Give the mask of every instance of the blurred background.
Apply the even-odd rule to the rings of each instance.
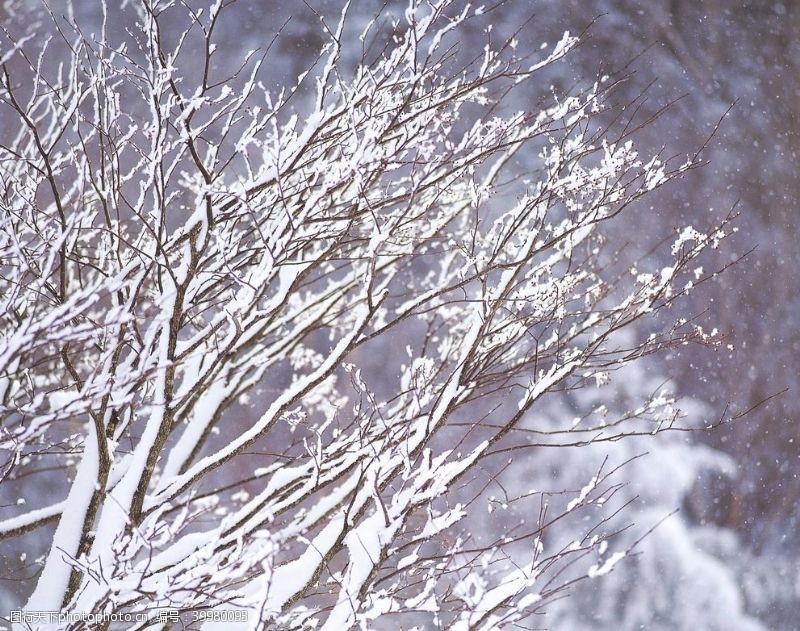
[[[617,381],[624,384],[603,402],[611,408],[669,379],[700,426],[714,421],[725,409],[744,410],[777,393],[787,391],[725,428],[656,440],[597,446],[555,461],[555,453],[530,460],[531,479],[578,480],[607,454],[619,461],[647,450],[627,471],[630,498],[637,498],[628,517],[645,529],[677,507],[681,509],[643,542],[640,555],[624,563],[602,581],[583,581],[574,596],[555,604],[539,627],[558,629],[667,629],[788,630],[800,628],[800,538],[796,535],[800,510],[800,402],[797,385],[800,368],[800,265],[798,197],[800,193],[800,2],[726,2],[722,0],[518,0],[497,5],[490,13],[496,42],[518,31],[519,46],[537,50],[543,42],[555,43],[566,29],[575,34],[589,28],[584,43],[532,90],[530,107],[540,96],[590,82],[599,75],[625,72],[629,79],[615,94],[620,103],[642,95],[640,117],[668,108],[638,138],[643,155],[666,148],[666,155],[694,153],[723,119],[704,155],[709,164],[675,185],[657,191],[635,222],[616,224],[633,249],[688,223],[703,227],[738,204],[737,234],[718,254],[720,268],[743,255],[747,256],[698,293],[696,311],[728,335],[729,346],[716,351],[693,346],[658,359]],[[219,64],[231,63],[249,49],[271,46],[269,79],[283,85],[312,64],[325,40],[320,16],[334,23],[343,6],[342,0],[242,0],[220,27]],[[377,0],[354,0],[349,11],[356,28],[375,15],[384,3]],[[0,13],[3,22],[26,20],[35,0],[6,0]],[[76,17],[84,24],[98,24],[99,12],[94,2],[75,2]],[[484,31],[463,30],[460,45],[480,50],[486,41]],[[587,402],[563,401],[553,411],[571,414]],[[357,59],[361,46],[355,37],[345,53]],[[405,3],[389,0],[387,12],[401,12]],[[112,22],[121,34],[128,25]]]

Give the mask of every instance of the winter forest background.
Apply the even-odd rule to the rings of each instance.
[[[611,94],[612,115],[636,122],[635,149],[643,156],[676,157],[675,167],[702,148],[702,167],[689,169],[634,202],[626,219],[605,225],[603,240],[648,271],[666,268],[675,257],[669,246],[687,225],[705,229],[737,213],[722,246],[702,254],[705,271],[725,271],[684,295],[680,314],[722,334],[718,344],[667,345],[613,370],[606,385],[604,373],[592,373],[591,382],[557,388],[532,409],[544,424],[598,416],[611,419],[662,395],[677,395],[683,425],[700,431],[635,435],[623,439],[510,451],[515,467],[490,466],[453,494],[464,503],[467,527],[477,538],[516,533],[513,524],[534,510],[525,494],[550,490],[573,492],[551,500],[566,516],[537,546],[564,547],[589,517],[575,512],[569,500],[592,501],[598,478],[621,510],[604,517],[603,530],[615,536],[588,548],[592,555],[572,567],[548,566],[557,581],[581,574],[568,593],[558,591],[520,625],[561,630],[797,630],[800,607],[800,544],[796,535],[800,513],[797,376],[800,372],[800,260],[797,249],[800,142],[800,3],[661,0],[638,2],[519,0],[488,7],[480,20],[466,20],[444,41],[466,59],[483,51],[489,24],[494,43],[513,37],[515,52],[546,56],[568,31],[582,40],[510,95],[498,112],[534,111],[554,95],[581,94],[601,77],[624,78]],[[291,88],[303,71],[322,72],[325,60],[314,65],[343,9],[339,0],[305,2],[239,0],[216,25],[215,70],[232,70],[249,50],[270,48],[260,74],[267,89]],[[53,472],[40,473],[35,482],[9,474],[0,485],[0,619],[29,601],[57,525],[52,520],[19,536],[13,527],[23,508],[40,509],[65,499],[77,461],[61,461]],[[349,379],[367,408],[394,388],[387,357],[406,354],[404,338],[397,334],[382,348],[361,354]],[[358,0],[351,3],[341,48],[341,68],[353,70],[363,53],[358,34],[375,15],[403,20],[406,2]],[[0,22],[10,33],[21,33],[34,22],[43,24],[34,37],[50,31],[36,1],[6,0],[0,9]],[[106,38],[122,42],[134,28],[134,1],[109,9]],[[99,32],[103,14],[94,2],[74,2],[74,18],[86,34]],[[637,319],[614,340],[634,346],[664,322]],[[302,85],[286,109],[302,120],[313,112],[314,84]],[[3,94],[0,133],[7,147],[21,125]],[[404,602],[422,616],[437,609],[423,588]],[[513,155],[515,173],[537,163],[541,145]],[[186,19],[179,9],[164,12],[162,28],[179,33]],[[490,593],[489,582],[481,587],[456,585],[477,602]],[[369,628],[397,628],[390,614],[374,615]],[[455,612],[452,628],[478,628],[487,618],[460,620]],[[402,628],[437,628],[430,617],[402,622]],[[12,429],[19,420],[6,400],[0,419]],[[486,203],[501,206],[516,194],[511,186],[509,195]],[[423,266],[411,269],[410,282],[429,271]],[[16,457],[4,433],[5,461]],[[450,505],[441,519],[463,519]],[[251,397],[269,404],[270,388]],[[467,5],[456,1],[448,10],[455,16]],[[16,368],[4,366],[4,379],[13,380]],[[353,566],[337,579],[355,581]],[[278,435],[299,449],[287,430]],[[3,329],[5,351],[14,337]],[[60,2],[51,4],[54,14],[66,11]],[[734,418],[709,432],[701,429]],[[245,403],[236,413],[249,419]],[[624,464],[608,481],[602,476]],[[227,570],[235,584],[238,568]]]

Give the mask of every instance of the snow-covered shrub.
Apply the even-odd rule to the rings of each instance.
[[[220,69],[215,28],[221,15],[236,9],[221,1],[200,11],[178,2],[144,0],[105,12],[95,35],[54,14],[23,33],[5,33],[0,91],[4,121],[0,152],[0,370],[2,493],[25,502],[4,508],[0,536],[25,541],[42,528],[54,528],[48,554],[21,560],[38,573],[26,610],[106,614],[177,610],[187,615],[217,607],[246,611],[249,628],[417,628],[490,629],[531,619],[581,576],[605,576],[629,549],[608,547],[614,533],[602,527],[619,508],[601,500],[618,488],[607,467],[563,493],[563,506],[540,493],[540,514],[478,543],[467,518],[495,495],[490,481],[525,462],[535,444],[583,445],[674,429],[681,419],[670,397],[657,392],[629,409],[537,426],[537,412],[550,396],[611,381],[619,367],[678,344],[713,342],[715,336],[679,314],[682,294],[709,277],[696,260],[725,236],[726,220],[708,230],[683,229],[662,243],[673,263],[655,270],[629,260],[604,238],[604,225],[621,220],[640,197],[700,164],[698,158],[639,157],[632,141],[638,125],[605,105],[616,81],[606,76],[518,111],[507,105],[581,41],[570,34],[536,52],[493,39],[488,21],[482,51],[459,49],[459,28],[484,18],[484,9],[446,0],[418,2],[353,36],[343,14],[316,66],[292,85],[272,89],[260,79],[269,51],[250,51],[231,76]],[[343,45],[364,47],[360,65],[340,63]],[[107,26],[122,15],[137,18],[127,34]],[[579,512],[587,517],[572,532],[558,530]],[[553,537],[574,542],[552,550],[544,542]]]

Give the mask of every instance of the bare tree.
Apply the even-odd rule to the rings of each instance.
[[[215,28],[232,3],[218,1],[201,12],[179,2],[132,2],[138,22],[125,39],[112,39],[104,26],[91,36],[75,20],[51,15],[50,38],[6,32],[0,82],[3,116],[15,118],[0,147],[1,372],[3,491],[22,499],[0,523],[0,538],[26,537],[37,528],[56,527],[26,610],[106,614],[170,608],[195,613],[219,607],[247,611],[251,627],[343,629],[372,622],[402,629],[430,623],[459,630],[521,624],[569,586],[568,569],[599,577],[627,553],[608,553],[602,512],[570,534],[573,545],[546,550],[543,536],[589,505],[610,507],[615,487],[609,466],[553,507],[539,492],[537,517],[481,543],[469,531],[470,506],[487,491],[474,472],[502,470],[534,447],[585,444],[680,427],[674,400],[658,391],[615,420],[597,415],[533,429],[537,407],[547,395],[608,382],[618,368],[674,345],[716,339],[673,308],[693,285],[710,278],[694,261],[724,237],[728,218],[704,233],[689,227],[655,244],[671,250],[675,263],[660,270],[629,260],[604,238],[603,228],[644,195],[700,164],[700,158],[639,158],[631,140],[641,124],[608,104],[618,79],[606,77],[517,112],[511,107],[521,88],[538,79],[582,40],[567,34],[548,49],[521,52],[515,40],[495,42],[486,26],[486,47],[477,53],[458,48],[459,28],[485,19],[482,11],[451,1],[417,2],[369,23],[357,41],[347,30],[346,9],[337,25],[322,24],[330,41],[311,72],[277,93],[261,83],[265,51],[251,51],[229,77],[217,68]],[[54,472],[67,487],[63,499],[47,505],[36,492]],[[362,52],[354,68],[341,60],[351,38]],[[162,26],[167,19],[185,24],[179,34]]]

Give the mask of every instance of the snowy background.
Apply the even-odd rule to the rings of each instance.
[[[693,346],[641,374],[630,375],[630,387],[644,393],[649,382],[674,381],[677,391],[692,396],[698,416],[719,414],[727,402],[744,409],[787,387],[790,391],[727,429],[641,445],[620,442],[612,451],[596,445],[596,459],[609,454],[616,458],[648,451],[650,455],[636,462],[628,492],[637,497],[638,523],[647,527],[675,508],[682,509],[647,540],[641,555],[600,583],[588,583],[556,613],[556,629],[796,629],[800,600],[800,540],[796,535],[800,513],[800,465],[797,382],[800,366],[800,258],[798,254],[800,173],[800,3],[657,0],[651,2],[561,1],[511,2],[495,14],[495,29],[510,34],[533,15],[518,35],[522,46],[556,40],[564,30],[580,32],[595,18],[588,42],[569,59],[573,73],[550,78],[565,85],[632,63],[634,74],[624,93],[631,97],[649,87],[645,108],[654,112],[677,99],[647,135],[651,150],[667,145],[671,153],[689,152],[704,141],[721,116],[733,105],[711,147],[708,166],[692,174],[682,187],[670,186],[654,204],[660,225],[639,224],[627,236],[636,244],[636,230],[659,232],[740,204],[739,234],[725,256],[737,256],[756,248],[713,287],[712,318],[729,335],[735,351],[712,352]],[[282,66],[274,69],[279,80],[303,70],[323,43],[318,17],[295,2],[246,2],[253,21],[229,26],[245,46],[257,44],[291,18],[277,42]],[[532,475],[574,475],[578,481],[595,466],[584,449],[561,471],[537,461]],[[380,3],[360,0],[352,13],[368,19]],[[329,17],[339,13],[341,2],[311,3]],[[583,603],[577,615],[574,601]]]
[[[702,144],[732,104],[706,155],[710,165],[656,194],[646,221],[624,225],[633,250],[644,234],[667,234],[675,227],[724,212],[739,202],[739,231],[720,257],[748,256],[725,273],[711,290],[710,318],[730,339],[731,349],[714,352],[695,347],[629,370],[617,391],[592,401],[590,393],[552,403],[551,415],[577,416],[591,406],[621,407],[666,382],[687,398],[682,405],[698,426],[712,422],[727,406],[743,410],[784,389],[790,390],[731,426],[708,433],[680,434],[597,445],[569,453],[544,450],[530,460],[525,479],[508,480],[511,487],[526,488],[549,483],[578,487],[607,456],[616,463],[647,452],[628,466],[623,494],[635,502],[620,527],[634,519],[633,540],[676,509],[680,509],[640,544],[639,555],[626,560],[601,580],[582,582],[572,597],[555,603],[540,626],[556,629],[633,629],[796,630],[800,604],[800,541],[796,535],[800,504],[797,376],[800,372],[800,258],[797,245],[800,148],[800,3],[655,0],[650,2],[585,0],[509,2],[494,13],[496,32],[507,35],[519,28],[520,47],[556,41],[565,30],[580,32],[592,22],[588,39],[547,81],[568,86],[630,64],[631,78],[616,98],[631,99],[648,89],[643,109],[654,113],[672,103],[639,141],[644,154],[666,145],[670,154],[689,153]],[[307,68],[324,42],[318,17],[301,2],[241,0],[236,20],[220,24],[231,44],[223,53],[234,57],[245,50],[265,46],[280,29],[269,71],[277,85]],[[5,576],[0,568],[0,610],[17,604],[31,589],[22,576]],[[355,0],[351,15],[366,21],[381,4],[370,0]],[[339,13],[341,2],[317,0],[310,5],[329,18]],[[86,23],[96,19],[90,1],[78,6]],[[480,521],[489,530],[503,511],[488,512]],[[24,2],[8,2],[5,11],[25,11]],[[55,486],[40,491],[57,499],[63,491]],[[2,555],[10,558],[16,551],[3,541]]]

